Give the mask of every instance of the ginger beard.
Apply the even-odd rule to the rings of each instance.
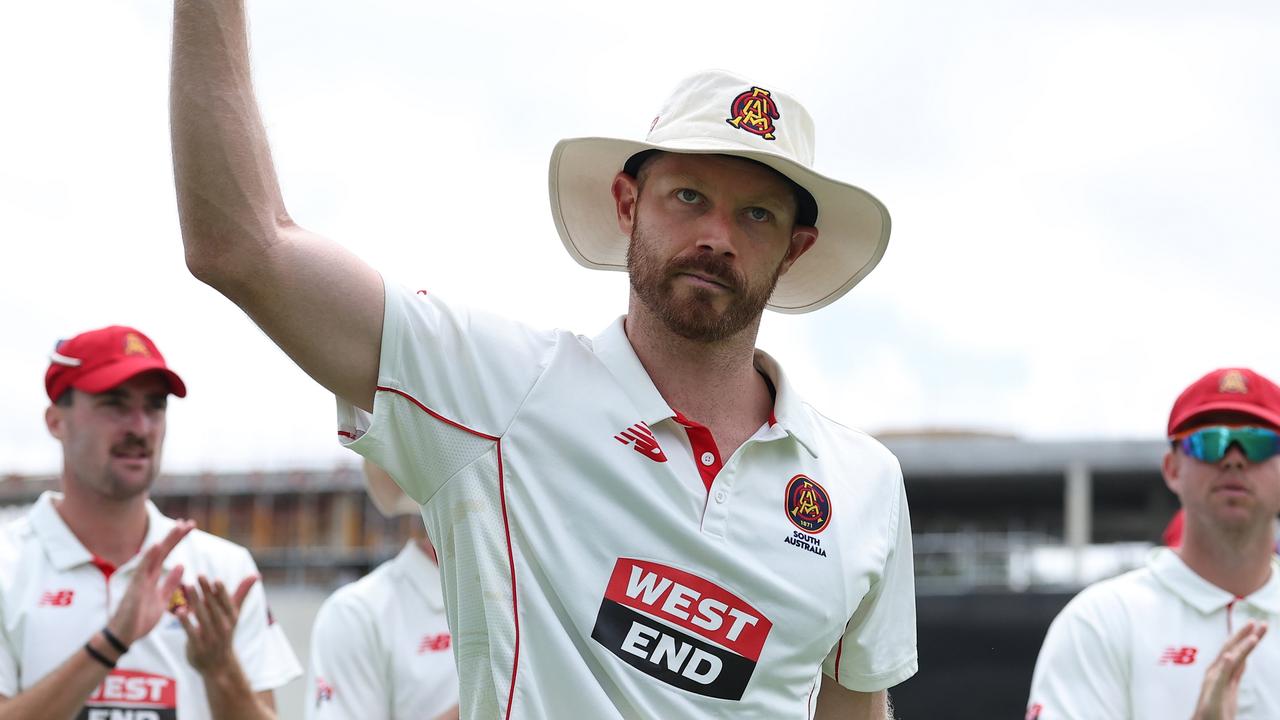
[[[721,341],[738,333],[753,323],[762,314],[781,274],[782,266],[781,260],[767,282],[753,287],[744,276],[722,257],[709,253],[699,253],[689,257],[676,257],[664,263],[655,252],[655,244],[637,217],[628,248],[627,263],[631,287],[644,306],[662,321],[669,330],[686,339],[708,343]],[[675,282],[680,273],[694,271],[713,278],[727,287],[730,293],[729,304],[723,311],[717,309],[715,298],[718,292],[702,288],[685,288],[682,298],[677,296]]]

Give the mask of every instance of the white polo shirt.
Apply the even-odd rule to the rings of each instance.
[[[1238,720],[1274,720],[1280,717],[1280,640],[1274,631],[1280,624],[1280,561],[1273,559],[1271,577],[1260,590],[1242,599],[1207,582],[1184,564],[1177,554],[1166,547],[1153,550],[1145,567],[1088,587],[1068,604],[1050,626],[1035,667],[1027,717],[1036,720],[1166,720],[1192,717],[1206,671],[1232,633],[1249,620],[1267,621],[1272,629],[1249,656],[1239,691]]]
[[[310,720],[432,720],[458,704],[458,680],[440,586],[440,573],[435,563],[424,554],[416,542],[410,541],[396,557],[386,562],[361,579],[337,590],[322,606],[313,624],[307,686],[311,694],[305,716]]]
[[[52,504],[61,495],[46,491],[25,517],[9,522],[0,531],[0,694],[11,697],[33,686],[83,648],[84,643],[104,627],[117,608],[142,556],[142,552],[117,569],[94,557],[72,533]],[[130,717],[139,720],[209,720],[211,716],[202,678],[186,661],[186,634],[176,616],[167,613],[148,635],[137,639],[86,703],[78,718]],[[278,688],[302,672],[281,628],[271,622],[260,582],[249,593],[242,608],[234,638],[235,652],[254,692]],[[186,583],[202,574],[234,588],[244,577],[259,573],[247,549],[195,529],[175,547],[163,564],[166,570],[181,563]],[[148,501],[148,527],[143,548],[160,541],[175,524]]]
[[[796,397],[774,360],[757,352],[756,365],[776,387],[775,417],[726,459],[704,427],[690,425],[663,400],[626,339],[621,319],[594,340],[561,331],[541,331],[388,285],[379,377],[373,417],[339,401],[339,433],[350,447],[385,468],[418,503],[440,557],[445,604],[456,647],[464,718],[811,718],[822,670],[858,692],[887,689],[916,670],[914,594],[909,520],[900,468],[894,456],[872,438],[826,419]]]

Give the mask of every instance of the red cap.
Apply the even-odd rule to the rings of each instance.
[[[157,370],[164,374],[171,392],[178,397],[186,397],[185,385],[178,375],[168,368],[161,353],[147,336],[132,327],[111,326],[80,334],[68,340],[60,341],[51,356],[45,379],[46,390],[51,402],[55,402],[69,387],[93,394],[105,392],[142,373]]]
[[[1175,402],[1171,411],[1168,427],[1168,435],[1172,436],[1198,415],[1218,411],[1231,411],[1253,416],[1271,427],[1280,428],[1280,387],[1266,378],[1247,368],[1225,368],[1213,371],[1198,380],[1186,389]]]

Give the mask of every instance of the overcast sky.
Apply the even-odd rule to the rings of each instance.
[[[943,427],[1010,433],[1032,438],[1159,437],[1172,400],[1187,383],[1216,366],[1242,364],[1279,377],[1280,263],[1280,12],[1267,2],[955,2],[950,0],[608,3],[598,0],[464,4],[397,1],[260,0],[251,4],[255,80],[290,212],[301,224],[342,241],[393,280],[541,325],[594,334],[625,309],[625,276],[582,270],[562,249],[548,213],[546,170],[551,147],[563,136],[639,137],[679,78],[707,67],[726,68],[802,99],[818,124],[817,170],[871,190],[890,208],[894,232],[881,266],[840,302],[806,316],[767,315],[760,340],[815,405],[838,420],[872,431]],[[177,471],[328,467],[354,458],[336,444],[332,399],[291,364],[233,305],[186,274],[178,233],[166,123],[170,4],[157,0],[8,2],[0,12],[0,243],[0,302],[9,310],[0,350],[0,472],[55,472],[60,450],[43,428],[43,373],[55,339],[107,324],[132,324],[151,335],[190,388],[189,398],[171,403],[166,468]]]

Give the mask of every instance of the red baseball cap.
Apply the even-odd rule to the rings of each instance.
[[[1169,418],[1168,433],[1171,437],[1199,415],[1211,412],[1232,411],[1249,415],[1274,428],[1280,428],[1280,387],[1265,377],[1247,368],[1223,368],[1209,373],[1190,385],[1175,401]]]
[[[122,326],[111,326],[82,333],[68,340],[60,341],[51,356],[45,379],[46,390],[51,402],[55,402],[69,387],[93,394],[105,392],[144,372],[159,371],[164,374],[171,392],[178,397],[186,397],[185,385],[178,375],[168,368],[163,357],[153,342],[144,334],[134,328]]]

